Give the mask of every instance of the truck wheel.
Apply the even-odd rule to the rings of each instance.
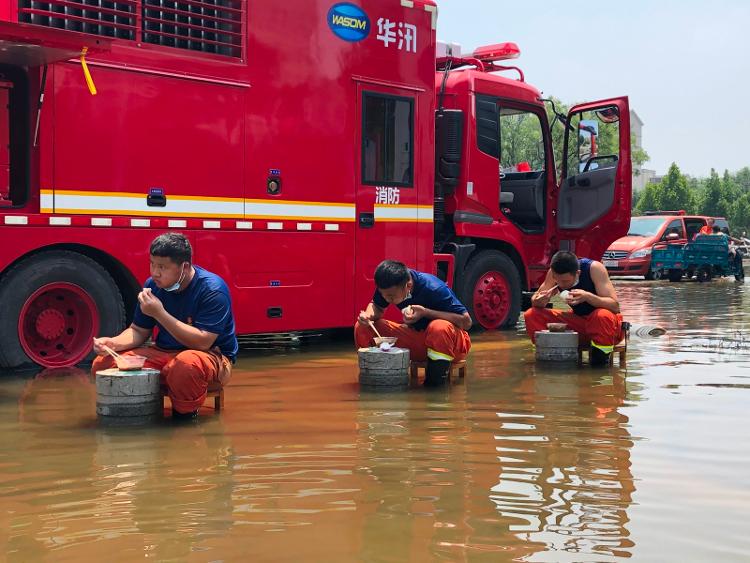
[[[683,271],[680,269],[669,269],[668,274],[668,278],[670,282],[678,282],[682,279],[683,275]]]
[[[654,273],[655,272],[649,269],[645,275],[644,274],[644,279],[647,281],[651,281],[655,279]]]
[[[68,367],[77,364],[91,354],[92,338],[100,335],[113,335],[122,330],[125,322],[124,304],[119,290],[112,278],[98,263],[83,255],[68,251],[49,251],[34,255],[20,262],[5,274],[0,281],[0,367],[12,369],[32,362],[48,368]]]
[[[521,298],[520,277],[515,265],[508,256],[499,251],[489,250],[480,252],[467,265],[459,293],[459,297],[469,310],[474,325],[487,330],[512,328],[516,325],[520,311]]]

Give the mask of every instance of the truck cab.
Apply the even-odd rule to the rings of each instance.
[[[551,125],[541,92],[527,83],[521,69],[503,62],[520,56],[520,49],[512,42],[477,48],[471,55],[462,55],[458,45],[442,44],[438,46],[436,74],[436,142],[435,251],[455,254],[455,289],[472,314],[474,322],[485,329],[508,328],[516,325],[524,292],[536,289],[542,283],[553,254],[562,248],[581,256],[599,259],[610,243],[627,232],[631,210],[631,176],[629,106],[625,96],[574,106],[567,116],[558,115],[563,132],[562,162],[555,162]]]

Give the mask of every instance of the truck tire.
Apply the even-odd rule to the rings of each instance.
[[[86,256],[70,251],[56,250],[39,253],[23,260],[11,268],[0,280],[0,368],[15,368],[30,364],[36,364],[50,368],[68,367],[77,364],[91,355],[92,338],[101,335],[116,335],[125,325],[125,312],[122,296],[112,277],[96,262]]]
[[[668,274],[668,278],[670,282],[678,282],[682,279],[683,275],[683,271],[680,269],[669,269]]]
[[[469,311],[473,322],[473,326],[487,330],[512,328],[516,326],[520,312],[521,298],[521,290],[520,275],[513,261],[504,253],[494,250],[484,250],[470,260],[464,272],[458,294],[459,298]]]

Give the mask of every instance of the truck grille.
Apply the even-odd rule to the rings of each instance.
[[[607,250],[603,255],[602,259],[611,260],[618,260],[627,258],[629,253],[626,251],[617,251]]]
[[[242,56],[244,29],[245,0],[49,0],[45,1],[29,0],[19,0],[19,21],[49,27],[114,38],[140,41],[164,46],[224,55],[238,58]]]

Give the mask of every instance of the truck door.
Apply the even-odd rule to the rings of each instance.
[[[417,251],[417,224],[420,212],[414,178],[415,132],[417,104],[416,93],[405,89],[381,86],[362,82],[357,85],[357,101],[360,134],[355,145],[358,156],[356,169],[355,280],[355,307],[364,308],[371,298],[375,287],[373,276],[375,268],[383,259],[399,260],[412,268],[416,267]]]
[[[611,243],[627,233],[631,214],[631,166],[629,108],[627,96],[574,106],[569,112],[565,136],[562,169],[557,205],[557,226],[560,248],[570,250],[581,256],[598,260]]]

